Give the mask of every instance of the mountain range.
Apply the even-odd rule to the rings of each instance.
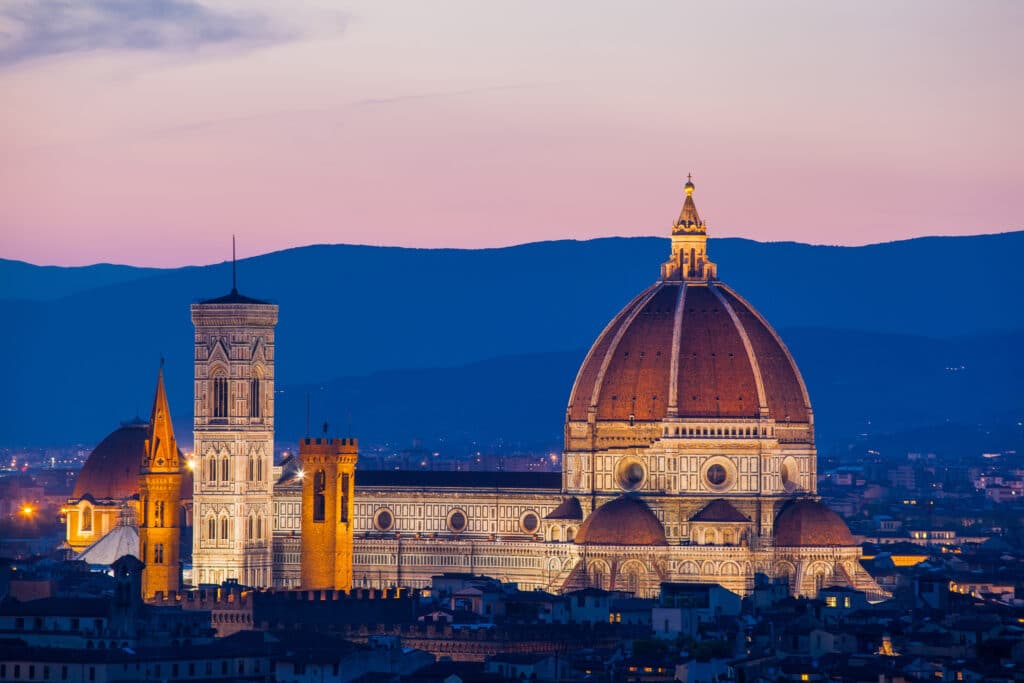
[[[430,250],[315,244],[238,261],[239,290],[281,305],[277,343],[278,436],[282,441],[296,440],[305,430],[306,395],[310,395],[314,424],[327,420],[374,443],[424,441],[495,448],[557,447],[568,393],[580,359],[603,326],[634,294],[654,280],[669,248],[665,238],[615,238],[586,241],[559,241],[483,250]],[[876,430],[912,429],[951,421],[971,424],[1018,419],[1022,412],[1020,347],[1024,346],[1024,274],[1017,263],[1024,250],[1024,232],[965,237],[925,238],[860,247],[838,247],[728,239],[709,241],[721,278],[748,299],[783,335],[805,376],[814,405],[820,441]],[[166,356],[168,389],[181,441],[190,439],[192,378],[189,303],[228,292],[231,264],[162,269],[101,265],[66,269],[0,260],[0,314],[7,332],[0,336],[0,375],[6,378],[0,414],[0,445],[52,445],[95,442],[134,413],[147,413],[159,357]]]

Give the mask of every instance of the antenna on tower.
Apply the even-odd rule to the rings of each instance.
[[[236,256],[236,243],[235,236],[233,233],[232,238],[232,293],[237,295],[237,279]]]
[[[306,400],[306,438],[308,439],[310,436],[310,425],[311,403],[310,393],[307,391]]]

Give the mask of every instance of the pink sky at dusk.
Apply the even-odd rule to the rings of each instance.
[[[162,0],[66,3],[14,0],[0,8],[0,257],[63,265],[111,262],[162,267],[223,261],[234,232],[244,256],[312,243],[355,243],[429,247],[490,247],[542,240],[623,235],[666,235],[681,203],[686,172],[694,173],[697,203],[713,235],[857,245],[930,234],[969,234],[1021,229],[1024,212],[1024,4],[1017,2],[783,3],[581,2],[306,2]]]

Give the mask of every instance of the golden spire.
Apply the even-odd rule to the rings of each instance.
[[[692,180],[692,174],[688,174],[684,188],[686,196],[679,216],[672,228],[672,249],[669,260],[662,265],[662,280],[704,281],[713,280],[717,277],[717,266],[709,260],[707,249],[707,238],[706,225],[698,214],[693,198],[695,186]]]
[[[149,436],[145,443],[145,452],[143,456],[142,472],[179,472],[178,454],[163,377],[163,360],[162,358],[150,421]]]
[[[684,187],[686,197],[684,204],[677,220],[673,227],[673,234],[686,233],[702,233],[706,232],[706,228],[697,211],[693,198],[693,194],[695,186],[692,180],[692,174],[687,174],[687,182]]]

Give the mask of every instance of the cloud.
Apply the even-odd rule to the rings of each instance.
[[[232,14],[212,9],[192,0],[10,0],[0,5],[0,66],[13,64],[34,58],[67,53],[109,49],[160,50],[185,51],[212,45],[243,42],[256,44],[273,42],[291,37],[287,32],[264,17],[246,14]]]

